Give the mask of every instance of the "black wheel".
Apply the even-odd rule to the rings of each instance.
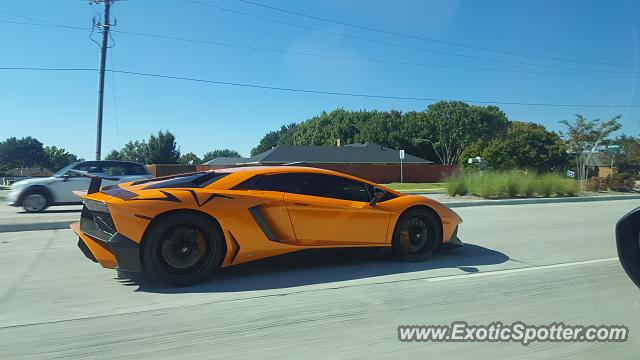
[[[392,245],[395,254],[405,261],[422,261],[431,255],[439,246],[442,241],[442,231],[439,218],[433,211],[423,208],[415,208],[407,211],[401,215],[396,224],[393,236]]]
[[[49,205],[48,197],[46,195],[43,191],[36,190],[32,190],[25,194],[22,199],[22,206],[25,211],[29,213],[40,212],[47,208]]]
[[[174,286],[187,286],[203,281],[219,269],[226,252],[224,239],[215,223],[204,215],[189,213],[180,213],[163,217],[161,221],[157,222],[146,236],[143,245],[143,261],[145,269],[152,277]]]

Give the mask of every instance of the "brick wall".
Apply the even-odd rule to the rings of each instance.
[[[176,164],[155,164],[151,165],[147,165],[146,167],[149,172],[153,175],[158,177],[176,174],[196,171],[196,165]]]

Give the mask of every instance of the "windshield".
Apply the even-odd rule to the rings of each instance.
[[[56,177],[61,177],[68,173],[68,171],[72,169],[78,163],[72,163],[70,164],[65,166],[54,174],[53,176]]]

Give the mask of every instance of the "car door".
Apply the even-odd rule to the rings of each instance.
[[[237,192],[234,197],[238,198],[246,197],[249,203],[249,212],[253,220],[268,239],[272,241],[286,243],[295,245],[298,244],[291,222],[287,208],[284,202],[284,196],[285,192],[288,188],[288,180],[285,174],[261,174],[253,177],[236,186],[232,189],[232,193]],[[243,207],[248,205],[240,201],[235,202]],[[248,228],[245,226],[239,226],[239,228]]]
[[[88,190],[90,179],[72,171],[70,171],[61,178],[57,178],[55,182],[49,185],[49,188],[53,195],[55,203],[75,203],[80,202],[80,198],[72,192],[74,191],[81,190]],[[99,162],[95,161],[80,162],[72,169],[76,170],[85,171],[91,173],[97,173],[102,171]]]
[[[391,212],[382,206],[371,206],[369,202],[371,198],[367,185],[358,181],[334,175],[309,173],[295,173],[289,175],[290,191],[285,194],[285,201],[298,242],[302,245],[377,245],[385,243]]]

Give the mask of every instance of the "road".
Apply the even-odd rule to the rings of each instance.
[[[6,199],[8,195],[8,190],[0,190],[0,228],[12,225],[21,225],[37,223],[45,223],[65,221],[75,221],[79,216],[81,205],[57,206],[48,208],[48,209],[41,213],[27,213],[20,207],[14,207],[8,206]]]
[[[637,199],[605,202],[471,207],[456,209],[465,220],[459,234],[467,246],[433,257],[429,262],[408,264],[395,261],[386,251],[358,250],[312,252],[289,255],[224,271],[219,278],[200,286],[183,289],[173,289],[147,283],[103,269],[84,258],[75,245],[76,240],[68,230],[40,231],[0,234],[0,359],[100,358],[107,359],[316,358],[320,359],[349,358],[527,359],[548,358],[636,359],[640,348],[640,292],[625,275],[616,258],[612,227],[620,216],[640,203]],[[528,346],[512,343],[399,343],[396,326],[404,324],[448,324],[458,319],[474,324],[521,321],[539,325],[562,321],[569,324],[617,324],[629,326],[630,334],[627,343],[535,343]]]

